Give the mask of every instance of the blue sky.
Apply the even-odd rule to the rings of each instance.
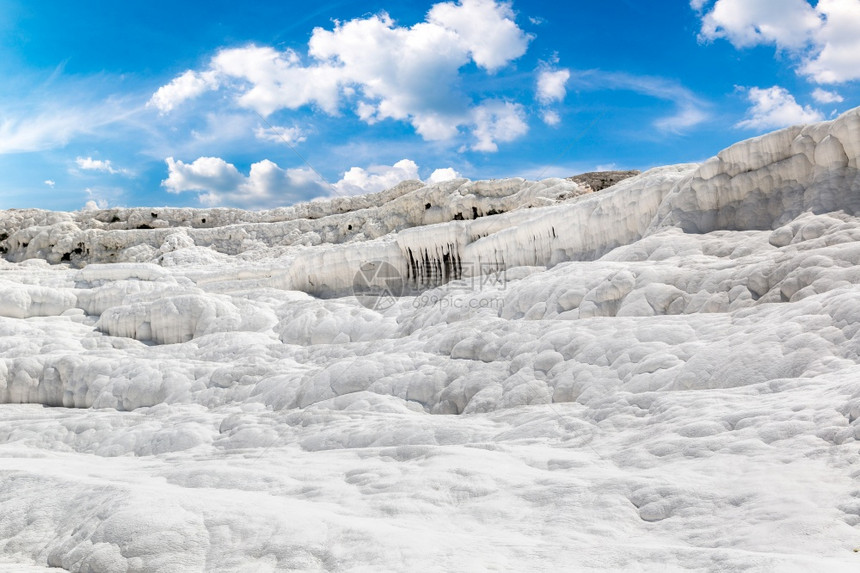
[[[567,176],[594,169],[644,169],[658,165],[703,160],[736,141],[791,124],[827,119],[860,104],[860,0],[683,0],[647,3],[630,0],[591,2],[460,0],[449,2],[325,2],[314,8],[299,2],[174,2],[0,1],[0,208],[36,207],[61,210],[142,205],[272,207],[317,197],[379,190],[407,177],[438,181],[458,175],[473,178]]]

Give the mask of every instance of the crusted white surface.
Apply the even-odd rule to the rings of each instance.
[[[828,123],[782,131],[738,144],[705,163],[656,169],[587,197],[568,181],[453,182],[427,187],[413,182],[376,196],[316,203],[263,213],[148,209],[90,213],[3,212],[8,261],[0,262],[0,549],[8,561],[80,571],[273,570],[853,570],[858,564],[860,395],[860,220],[857,216],[860,111]],[[404,275],[411,290],[386,309],[368,310],[348,293],[362,261],[387,261]],[[497,274],[480,277],[481,264]]]

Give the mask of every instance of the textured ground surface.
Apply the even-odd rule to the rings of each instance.
[[[860,111],[831,122],[789,129],[736,145],[704,164],[657,168],[595,194],[564,180],[408,183],[382,194],[255,213],[230,210],[138,209],[68,213],[11,210],[0,214],[5,259],[0,265],[0,572],[52,566],[74,571],[312,570],[853,571],[860,567],[860,220]],[[351,290],[375,268],[392,268],[403,281],[371,275],[371,288],[405,286],[404,296],[356,299]]]

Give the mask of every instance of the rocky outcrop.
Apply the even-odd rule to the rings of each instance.
[[[612,186],[621,181],[640,174],[639,170],[629,170],[627,171],[605,171],[589,172],[569,177],[568,179],[580,185],[591,189],[592,192],[596,192]]]

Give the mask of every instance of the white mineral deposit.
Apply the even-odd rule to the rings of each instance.
[[[736,144],[704,162],[653,169],[597,192],[567,179],[407,182],[385,192],[255,212],[235,209],[139,208],[53,212],[31,209],[0,212],[4,254],[0,264],[0,546],[10,572],[51,567],[90,572],[227,570],[592,571],[843,571],[860,566],[858,451],[860,428],[860,108],[827,122],[789,128]],[[384,263],[397,274],[366,278],[376,298],[355,296],[357,274]]]

